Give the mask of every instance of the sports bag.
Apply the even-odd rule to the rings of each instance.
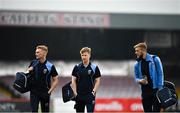
[[[18,72],[17,71],[15,80],[13,84],[14,90],[15,88],[18,92],[22,93],[25,93],[29,91],[30,89],[30,83],[31,75],[28,73],[20,72]]]
[[[158,90],[156,95],[158,100],[162,107],[166,109],[167,108],[172,106],[178,103],[178,98],[175,90],[175,86],[172,82],[166,81],[164,83],[164,87],[162,89]]]
[[[65,103],[71,100],[75,99],[75,96],[71,86],[71,82],[69,82],[62,87],[62,92],[63,102]]]
[[[15,79],[13,83],[13,88],[19,92],[21,93],[25,93],[31,90],[30,89],[30,88],[33,81],[33,76],[32,78],[31,73],[17,72],[16,75]],[[34,67],[40,62],[37,60],[35,60],[32,65]]]

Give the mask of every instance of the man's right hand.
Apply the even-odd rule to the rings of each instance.
[[[139,80],[139,84],[144,85],[148,84],[148,81],[144,79],[140,79],[142,80]]]
[[[76,93],[78,92],[74,93],[74,94],[76,98],[78,94]]]
[[[78,99],[78,94],[76,93],[74,93],[75,101],[79,100]]]
[[[27,73],[31,72],[32,70],[33,72],[33,67],[32,66],[28,68],[26,72]]]

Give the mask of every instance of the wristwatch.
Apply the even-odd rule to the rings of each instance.
[[[92,92],[92,93],[95,97],[95,93],[97,92],[93,91]]]

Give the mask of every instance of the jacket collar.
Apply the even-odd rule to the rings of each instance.
[[[146,55],[146,61],[153,61],[152,55],[148,53]]]
[[[80,64],[81,67],[84,67],[84,65],[82,61]],[[90,61],[87,67],[89,67],[91,65],[91,61]]]
[[[144,60],[149,61],[153,61],[152,55],[148,53],[146,55],[146,59]],[[138,58],[136,59],[138,62],[142,60],[143,59]]]

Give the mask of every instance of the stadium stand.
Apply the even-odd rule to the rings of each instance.
[[[102,77],[101,84],[98,92],[97,95],[98,98],[135,98],[140,97],[140,90],[138,86],[135,82],[133,77],[118,77],[114,76],[108,77],[108,76],[106,77]],[[59,84],[55,92],[56,93],[53,93],[52,97],[58,97],[56,98],[61,97],[62,97],[61,90],[62,86],[66,83],[72,79],[69,77],[61,77],[60,80]]]
[[[104,77],[102,77],[101,84],[98,92],[97,95],[98,98],[135,98],[140,97],[140,91],[138,86],[135,82],[133,77],[120,77],[112,76],[114,77],[106,76]],[[62,97],[61,89],[63,85],[71,80],[71,78],[69,77],[60,77],[60,81],[58,85],[58,86],[55,91],[52,95],[52,98],[56,98]],[[13,89],[13,93],[17,95],[19,93],[15,91],[12,87],[12,84],[14,80],[14,76],[2,76],[4,77],[0,77],[2,82],[7,86],[9,86],[9,89]],[[24,93],[26,94],[21,94],[23,98],[24,97],[29,98],[28,93]]]
[[[1,93],[0,98],[6,99],[15,98],[19,98],[22,96],[19,94],[13,89],[12,84],[14,80],[14,76],[2,76],[4,77],[0,77],[1,78],[0,81],[0,95]]]

